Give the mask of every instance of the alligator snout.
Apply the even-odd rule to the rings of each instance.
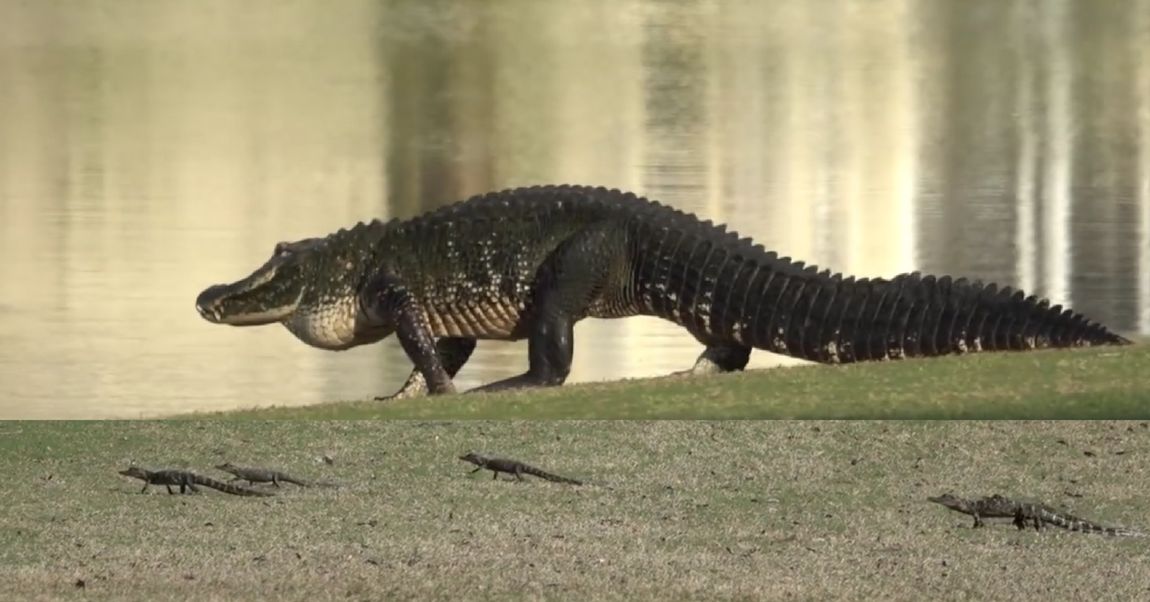
[[[220,313],[216,303],[224,291],[228,287],[225,285],[213,285],[201,292],[196,299],[196,308],[202,317],[210,322],[217,323],[221,321]]]

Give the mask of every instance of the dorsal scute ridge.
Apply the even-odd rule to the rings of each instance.
[[[631,212],[647,224],[660,229],[675,229],[686,235],[705,239],[732,254],[757,263],[770,264],[775,268],[785,270],[794,274],[816,275],[817,270],[810,270],[802,263],[795,263],[789,257],[779,258],[775,251],[767,252],[761,244],[754,243],[750,237],[742,237],[725,223],[718,223],[644,197],[617,189],[598,186],[594,187],[574,184],[539,185],[522,188],[510,188],[477,196],[446,207],[457,208],[462,204],[477,200],[482,203],[502,203],[508,200],[526,203],[541,198],[565,197],[556,200],[567,204],[569,196],[571,201],[613,205]],[[438,211],[420,217],[426,219],[432,218]]]
[[[351,240],[364,246],[371,246],[390,228],[401,223],[400,219],[394,218],[385,223],[377,219],[373,219],[369,221],[359,221],[349,228],[341,228],[321,239],[325,245],[332,244],[342,244],[335,242]]]

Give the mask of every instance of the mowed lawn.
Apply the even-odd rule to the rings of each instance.
[[[997,353],[836,366],[808,365],[705,377],[672,377],[562,386],[558,388],[494,394],[467,394],[384,402],[368,401],[339,402],[303,407],[251,409],[197,417],[250,419],[260,418],[563,419],[728,419],[825,418],[878,419],[894,418],[965,419],[1043,419],[1150,418],[1150,346],[1144,343],[1132,346],[1011,353]],[[240,407],[260,406],[259,400],[236,400]],[[364,391],[365,398],[391,391]]]
[[[971,519],[927,502],[926,496],[946,491],[975,495],[998,493],[1041,500],[1098,521],[1150,529],[1150,424],[1143,422],[496,421],[149,421],[145,422],[0,423],[0,467],[5,479],[0,527],[0,599],[453,599],[778,599],[1150,599],[1150,540],[1015,529],[1007,523],[972,530]],[[141,483],[115,474],[132,460],[153,467],[184,467],[222,478],[211,466],[222,461],[278,467],[301,477],[340,482],[341,489],[283,487],[274,498],[239,498],[206,489],[198,495],[139,494]],[[533,480],[521,484],[472,473],[455,457],[470,448],[508,455],[590,483],[582,488]]]

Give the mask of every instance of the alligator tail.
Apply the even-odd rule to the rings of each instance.
[[[947,277],[938,278],[913,273],[899,276],[879,288],[886,289],[871,321],[873,332],[865,338],[872,359],[897,358],[985,351],[1026,350],[1043,348],[1129,344],[1128,340],[1109,331],[1104,327],[1071,310],[1011,288]]]
[[[197,484],[213,488],[226,493],[242,496],[256,496],[265,497],[274,495],[273,493],[246,488],[216,480],[211,478],[198,475],[193,475],[193,481]]]
[[[823,363],[838,363],[997,350],[1124,344],[1131,342],[1072,311],[1011,288],[947,277],[924,276],[916,272],[885,279],[855,279],[790,260],[720,226],[652,204],[650,220],[636,220],[635,247],[645,250],[634,257],[632,271],[640,313],[659,316],[682,325],[703,342],[731,342]]]
[[[1108,536],[1121,537],[1147,537],[1146,533],[1130,529],[1107,526],[1073,516],[1056,514],[1045,510],[1040,518],[1045,521],[1067,530],[1085,533],[1094,533]]]
[[[753,346],[822,363],[848,363],[857,361],[936,356],[970,352],[1129,344],[1128,340],[1077,313],[1011,288],[947,277],[923,276],[917,272],[886,279],[847,279],[811,268],[803,269],[801,264],[784,264],[786,271],[772,269],[775,282],[763,285],[756,310],[744,313],[750,338],[747,342]]]
[[[522,471],[549,481],[577,485],[582,485],[582,482],[577,480],[557,475],[529,466],[524,466]]]

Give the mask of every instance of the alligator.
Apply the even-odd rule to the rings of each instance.
[[[139,479],[144,481],[144,486],[139,493],[145,493],[150,485],[162,485],[166,486],[168,493],[173,494],[172,485],[178,485],[180,494],[199,491],[196,485],[201,485],[216,489],[222,492],[242,496],[272,496],[272,493],[249,489],[223,482],[187,471],[170,469],[152,471],[136,466],[132,466],[118,472],[122,475]]]
[[[471,355],[478,339],[528,340],[528,372],[476,388],[481,391],[563,384],[571,369],[574,324],[585,317],[619,318],[637,315],[657,316],[681,325],[705,347],[688,374],[742,371],[753,347],[825,364],[1003,350],[1130,344],[1128,340],[1070,310],[1015,289],[959,278],[906,273],[889,278],[849,278],[784,257],[709,221],[625,191],[559,184],[487,193],[405,220],[363,222],[324,237],[277,243],[271,258],[245,279],[206,288],[195,301],[199,314],[209,322],[241,326],[281,323],[301,341],[323,349],[341,350],[378,341],[394,333],[415,368],[394,398],[455,392],[452,379]]]
[[[983,518],[1013,518],[1013,524],[1021,531],[1031,524],[1040,531],[1048,524],[1072,531],[1118,536],[1147,537],[1144,532],[1122,528],[1106,526],[1070,515],[1039,503],[1017,501],[997,494],[977,499],[968,499],[959,497],[950,493],[945,493],[939,496],[927,497],[929,501],[940,504],[952,510],[973,516],[975,528],[984,526]]]
[[[303,487],[311,487],[310,483],[290,476],[282,472],[269,469],[237,466],[229,462],[225,462],[214,467],[219,470],[230,473],[235,476],[231,481],[246,480],[250,484],[271,482],[276,487],[280,487],[279,482],[291,483]]]
[[[494,479],[498,479],[499,473],[507,473],[515,476],[517,480],[523,481],[523,473],[539,477],[549,481],[577,485],[582,485],[581,481],[549,473],[519,461],[510,459],[487,457],[474,452],[469,452],[459,457],[459,459],[476,465],[475,469],[469,472],[474,473],[484,469],[492,470]]]

